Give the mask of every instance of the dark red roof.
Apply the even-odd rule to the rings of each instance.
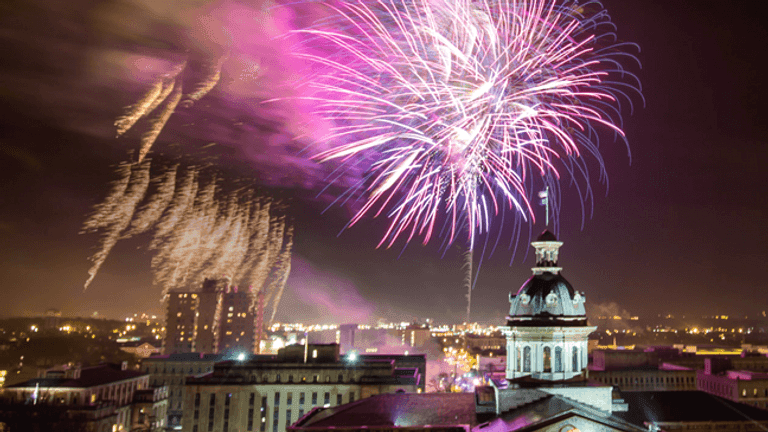
[[[477,423],[475,412],[475,399],[473,393],[433,393],[427,394],[402,393],[375,395],[352,403],[336,407],[318,410],[309,414],[295,425],[296,429],[309,428],[324,428],[328,427],[349,428],[387,426],[404,427],[426,425],[439,426],[451,426],[466,425],[473,428]]]

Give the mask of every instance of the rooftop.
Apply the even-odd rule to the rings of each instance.
[[[225,356],[218,354],[192,353],[174,353],[176,354],[154,355],[143,360],[143,362],[152,361],[215,361],[213,362],[224,360]]]
[[[383,394],[369,397],[349,404],[323,409],[319,409],[297,422],[295,428],[351,428],[391,426],[404,427],[424,425],[441,426],[458,426],[465,425],[473,428],[477,423],[475,412],[475,396],[471,393],[436,393],[424,394],[401,393],[397,394]]]
[[[656,391],[641,392],[621,392],[622,397],[629,406],[629,411],[621,413],[615,415],[639,426],[650,420],[662,423],[667,422],[715,422],[754,421],[768,421],[768,412],[751,406],[734,402],[700,391],[676,391],[672,392]]]
[[[122,370],[120,365],[107,364],[97,366],[82,368],[80,378],[39,378],[8,386],[5,388],[20,388],[35,387],[35,386],[51,388],[51,387],[88,388],[131,379],[148,375],[145,373],[136,371]]]
[[[550,231],[547,229],[540,234],[536,240],[537,242],[552,241],[558,241],[556,236]]]
[[[396,428],[461,428],[484,432],[537,431],[550,424],[577,417],[587,419],[590,424],[606,426],[616,431],[639,432],[646,429],[634,426],[619,418],[564,397],[539,392],[539,397],[530,398],[513,408],[506,409],[499,415],[492,413],[477,414],[475,396],[471,393],[387,394],[377,395],[348,404],[330,408],[316,408],[296,423],[291,429],[298,430],[360,429],[367,428],[376,430]]]

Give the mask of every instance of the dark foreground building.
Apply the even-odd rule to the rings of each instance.
[[[674,392],[658,391],[638,392],[623,392],[622,394],[629,407],[627,412],[619,413],[618,416],[629,422],[646,426],[647,430],[668,432],[695,431],[739,432],[768,430],[768,412],[757,408],[727,400],[701,391],[680,391]]]
[[[150,431],[164,430],[168,396],[166,387],[150,388],[148,374],[127,370],[124,365],[103,364],[98,366],[48,371],[45,376],[10,386],[0,390],[0,431],[7,432],[57,431],[110,432],[135,430]]]

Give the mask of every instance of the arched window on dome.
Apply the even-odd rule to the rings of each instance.
[[[551,359],[551,348],[547,346],[543,348],[543,372],[547,373],[551,373],[552,372]]]
[[[579,370],[578,347],[573,347],[572,350],[572,371],[574,372],[578,372]]]
[[[554,369],[556,373],[560,373],[563,372],[563,365],[562,356],[563,358],[562,347],[556,347],[555,350],[555,354],[554,358],[555,360],[555,364]]]
[[[531,372],[531,348],[528,346],[526,346],[523,351],[523,372]]]
[[[517,347],[516,350],[516,371],[519,372],[521,371],[521,352],[520,347]]]

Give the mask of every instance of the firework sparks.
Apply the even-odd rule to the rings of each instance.
[[[279,304],[289,275],[291,270],[291,254],[293,242],[293,228],[289,227],[286,233],[287,241],[279,258],[279,262],[276,266],[274,282],[270,284],[269,291],[274,293],[274,298],[271,317],[270,316],[269,326],[273,323],[277,311],[277,307]]]
[[[148,231],[153,231],[149,249],[155,252],[151,262],[155,284],[163,288],[164,295],[172,288],[197,285],[207,278],[228,278],[230,285],[248,287],[252,290],[265,290],[268,297],[272,299],[272,311],[276,310],[289,272],[292,241],[292,227],[286,228],[285,217],[276,214],[274,204],[268,199],[256,197],[252,190],[234,192],[220,198],[221,182],[214,177],[201,185],[203,174],[198,168],[187,168],[180,173],[178,165],[166,169],[156,182],[156,190],[147,195],[151,179],[149,160],[138,164],[123,164],[118,169],[120,177],[103,203],[96,206],[95,210],[85,223],[85,232],[104,231],[99,250],[92,258],[94,264],[89,272],[86,288],[91,283],[117,241]]]
[[[115,121],[115,125],[117,128],[117,135],[120,136],[126,132],[141,118],[156,107],[155,103],[159,100],[161,101],[165,99],[165,97],[160,98],[163,88],[163,82],[158,80],[152,87],[137,103],[126,108],[126,113]]]
[[[195,102],[199,100],[211,91],[216,86],[220,79],[221,75],[221,67],[228,57],[229,56],[224,56],[213,62],[207,62],[205,66],[205,74],[193,88],[192,92],[186,95],[182,104],[186,108],[191,107]]]
[[[176,189],[176,177],[178,166],[174,166],[168,170],[158,182],[158,189],[156,193],[150,196],[149,202],[138,211],[131,224],[131,228],[125,236],[130,237],[147,231],[155,222],[159,220],[164,210],[168,207],[172,200]]]
[[[90,285],[112,249],[120,238],[123,231],[128,228],[137,206],[146,193],[150,181],[149,162],[140,164],[124,164],[119,169],[122,175],[120,180],[106,201],[108,205],[102,207],[85,223],[86,229],[93,227],[101,227],[106,231],[100,242],[100,249],[90,258],[94,265],[88,270],[89,276],[84,285],[85,290]],[[127,181],[127,187],[122,187]],[[106,212],[107,207],[110,211]]]
[[[210,61],[205,64],[204,72],[193,84],[191,93],[183,94],[182,78],[183,72],[187,70],[187,62],[182,63],[176,67],[169,73],[158,79],[138,102],[126,108],[126,112],[115,121],[118,137],[130,130],[141,118],[148,116],[162,105],[162,110],[153,118],[149,122],[149,129],[142,135],[138,158],[138,163],[143,161],[172,115],[179,106],[188,108],[208,94],[219,82],[221,75],[221,67],[228,56],[224,56],[214,61]]]
[[[493,217],[509,209],[524,220],[534,217],[529,197],[534,173],[548,184],[557,181],[565,171],[573,178],[583,176],[589,189],[586,163],[581,153],[592,154],[605,173],[597,144],[597,129],[605,128],[623,138],[620,122],[620,101],[632,102],[621,89],[639,92],[639,82],[620,65],[622,44],[608,42],[614,27],[599,3],[561,5],[552,0],[441,1],[378,0],[367,2],[344,2],[332,7],[332,17],[310,28],[293,32],[305,37],[298,54],[312,66],[308,84],[320,115],[335,124],[323,141],[341,143],[315,156],[319,161],[339,161],[343,166],[365,170],[369,174],[348,194],[364,196],[364,204],[349,224],[354,224],[367,214],[389,216],[390,225],[380,244],[390,246],[399,238],[421,237],[426,244],[435,233],[437,220],[446,220],[449,245],[460,232],[467,232],[471,249],[476,235],[489,232]]]
[[[142,136],[140,149],[138,158],[139,162],[143,161],[152,146],[165,125],[174,112],[180,101],[182,96],[182,87],[181,82],[176,82],[172,89],[170,95],[165,103],[165,107],[155,118],[151,120],[151,125],[149,130]]]

